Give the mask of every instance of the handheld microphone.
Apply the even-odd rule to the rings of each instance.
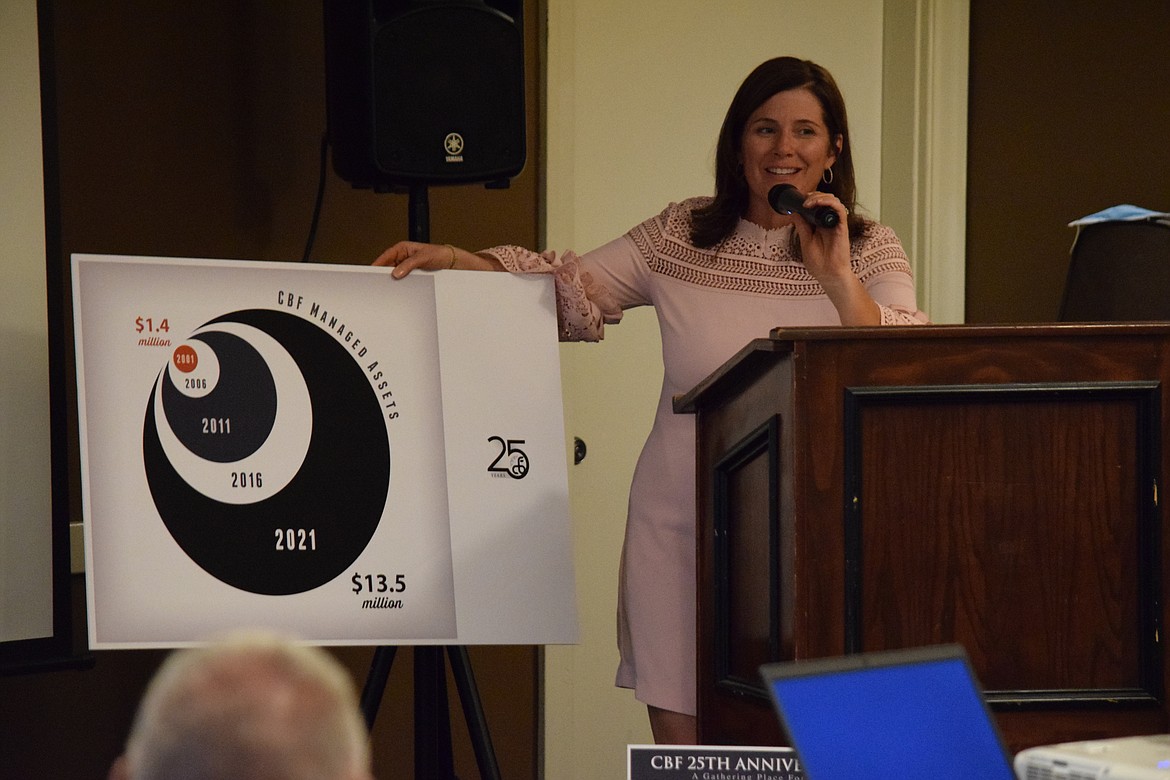
[[[821,206],[810,209],[803,206],[805,198],[792,184],[777,184],[769,190],[767,198],[769,203],[774,210],[781,214],[797,214],[814,225],[825,228],[834,228],[839,222],[839,217],[836,211],[827,206]]]

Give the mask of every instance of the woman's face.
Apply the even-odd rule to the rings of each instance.
[[[768,205],[767,194],[771,188],[780,183],[790,184],[806,194],[816,189],[824,172],[835,162],[841,143],[841,137],[830,138],[821,104],[812,92],[803,87],[777,93],[757,108],[748,118],[741,142],[740,159],[749,192],[748,210],[744,217],[764,227],[776,227],[791,221],[792,217],[778,214]]]

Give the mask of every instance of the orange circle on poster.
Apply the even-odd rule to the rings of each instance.
[[[194,370],[198,364],[198,356],[194,348],[188,345],[182,345],[175,349],[172,358],[173,363],[176,368],[184,373],[188,373]]]

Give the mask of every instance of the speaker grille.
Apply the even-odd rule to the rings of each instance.
[[[525,151],[522,33],[509,17],[487,6],[435,5],[409,11],[377,30],[373,43],[373,74],[374,168],[393,182],[435,181],[442,184],[513,177],[524,167]]]

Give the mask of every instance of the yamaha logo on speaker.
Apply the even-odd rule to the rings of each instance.
[[[444,147],[447,153],[445,158],[447,163],[463,162],[462,152],[464,148],[464,139],[458,132],[451,132],[444,138]]]

